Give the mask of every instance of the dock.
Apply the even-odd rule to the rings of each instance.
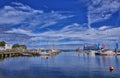
[[[116,52],[115,55],[120,55],[120,52]]]
[[[26,50],[8,50],[4,51],[0,51],[0,58],[4,58],[11,57],[21,56],[25,53],[31,54],[32,55],[36,55],[38,53],[34,50],[30,51]]]
[[[13,57],[15,56],[19,56],[23,53],[19,52],[0,52],[0,58]]]

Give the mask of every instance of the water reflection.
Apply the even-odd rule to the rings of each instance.
[[[120,66],[120,56],[91,56],[83,53],[73,52],[63,52],[57,55],[49,56],[46,59],[46,56],[28,57],[20,57],[8,58],[1,61],[0,62],[0,78],[49,78],[47,77],[52,78],[119,78],[120,76],[119,72],[120,72],[119,68]],[[114,67],[114,71],[112,71],[112,74],[109,70],[109,66],[112,65]]]

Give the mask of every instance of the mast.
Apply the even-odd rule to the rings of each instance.
[[[104,43],[102,41],[102,49],[106,48],[105,47]]]
[[[120,18],[120,5],[119,5],[118,18],[116,22],[116,27],[118,24],[117,23],[119,22]],[[115,42],[116,40],[115,45],[115,51],[116,53],[119,47],[119,45],[116,38]],[[118,39],[119,39],[119,38],[118,37]]]

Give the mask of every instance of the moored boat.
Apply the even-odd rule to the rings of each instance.
[[[22,53],[22,56],[32,56],[32,54],[28,53]]]
[[[115,55],[115,52],[111,50],[101,50],[95,53],[97,55]]]
[[[54,49],[50,49],[50,52],[53,53],[58,53],[62,51],[60,50]]]

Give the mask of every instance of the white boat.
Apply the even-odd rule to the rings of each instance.
[[[54,42],[52,44],[52,48],[48,50],[50,51],[48,52],[54,53],[58,53],[62,51],[60,50],[54,49],[55,47],[54,46]]]
[[[54,49],[50,49],[50,52],[53,53],[58,53],[62,51],[55,49]]]
[[[50,53],[49,50],[41,49],[41,51],[37,52],[41,55],[44,56],[49,55],[47,56],[51,55],[51,51]]]
[[[107,51],[103,51],[102,50],[101,55],[116,55],[114,54],[116,53],[111,50],[105,50]]]
[[[32,54],[28,53],[22,53],[22,56],[32,56]]]
[[[52,54],[49,52],[40,52],[39,54],[43,56],[47,56],[46,55],[50,56]]]
[[[99,55],[115,55],[115,52],[111,50],[101,50],[96,53],[94,54]]]
[[[98,51],[93,50],[89,50],[87,53],[90,55],[96,55],[94,54]]]

